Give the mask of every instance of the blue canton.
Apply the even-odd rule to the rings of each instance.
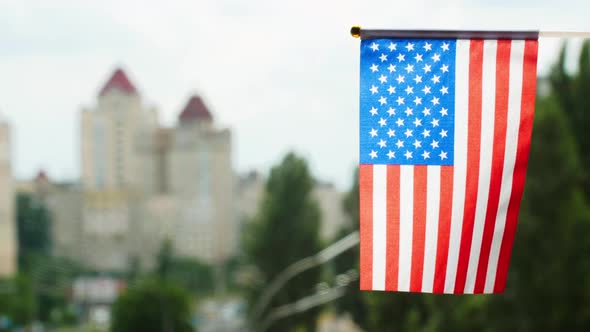
[[[361,41],[360,100],[360,164],[441,165],[453,165],[455,94],[455,40],[380,39]]]

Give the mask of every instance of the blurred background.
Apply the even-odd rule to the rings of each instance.
[[[558,330],[585,331],[590,328],[590,159],[590,43],[579,40],[540,39],[536,115],[526,186],[506,289],[501,296],[452,296],[358,291],[358,250],[353,233],[358,229],[358,41],[348,35],[351,24],[371,28],[430,29],[529,29],[590,31],[590,3],[575,0],[551,1],[373,1],[295,2],[219,0],[215,1],[0,1],[0,282],[0,331],[162,331],[344,331],[553,331]]]

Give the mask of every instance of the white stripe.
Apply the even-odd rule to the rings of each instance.
[[[386,188],[387,182],[387,165],[374,165],[373,168],[373,257],[372,290],[385,290],[386,251],[386,226],[387,192]]]
[[[440,178],[441,166],[427,166],[427,194],[426,201],[427,206],[426,213],[424,263],[422,285],[422,292],[432,292],[433,288],[434,277],[436,261],[436,256],[438,233],[440,198]]]
[[[496,76],[497,44],[497,40],[485,40],[483,49],[482,91],[481,130],[479,175],[479,179],[472,241],[466,278],[465,289],[465,293],[473,293],[476,279],[487,208],[492,165],[492,157],[494,138],[496,87]]]
[[[505,227],[507,210],[512,190],[513,174],[517,150],[520,120],[523,72],[524,46],[525,41],[512,41],[511,50],[509,74],[509,89],[507,123],[506,145],[503,171],[499,202],[487,271],[484,292],[489,293],[493,292],[498,264],[500,248],[502,243]]]
[[[412,253],[413,223],[414,171],[414,166],[406,165],[400,166],[400,217],[399,234],[400,238],[399,245],[399,259],[398,282],[398,290],[403,291],[409,291],[410,287],[411,271]]]
[[[455,80],[456,84],[455,93],[455,124],[454,165],[452,211],[448,258],[444,293],[453,293],[455,284],[462,227],[465,194],[466,172],[467,144],[468,97],[469,87],[469,58],[470,40],[457,40],[456,49],[456,61]]]

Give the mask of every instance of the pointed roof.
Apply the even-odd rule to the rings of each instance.
[[[187,104],[183,110],[180,114],[178,119],[180,123],[185,123],[194,121],[199,120],[203,120],[212,121],[212,116],[210,112],[202,100],[199,96],[193,95],[189,100]]]
[[[114,72],[111,77],[104,86],[101,90],[99,95],[103,96],[111,90],[115,89],[127,94],[136,94],[137,92],[135,86],[131,83],[126,74],[121,68],[117,68]]]

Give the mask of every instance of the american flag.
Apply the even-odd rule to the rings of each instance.
[[[496,293],[504,290],[519,208],[524,186],[534,111],[536,79],[537,40],[421,39],[368,39],[361,42],[360,123],[360,247],[361,289],[439,293]]]

